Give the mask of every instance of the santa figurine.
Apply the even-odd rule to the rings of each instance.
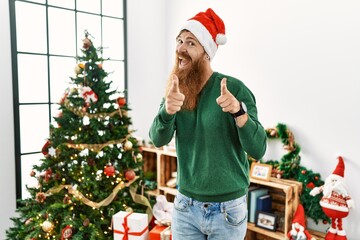
[[[315,240],[317,239],[313,238],[306,228],[305,212],[302,204],[298,204],[298,206],[293,218],[292,225],[292,229],[288,232],[287,236],[289,240]]]
[[[345,231],[342,226],[342,219],[348,216],[349,212],[349,209],[354,208],[354,203],[348,194],[346,188],[344,178],[344,173],[345,167],[343,158],[340,155],[338,158],[338,163],[336,168],[331,175],[328,176],[325,180],[325,184],[319,187],[315,187],[310,193],[311,196],[314,196],[322,192],[324,197],[320,200],[320,204],[326,216],[331,217],[331,226],[328,231],[326,235],[325,240],[345,240],[347,239]]]

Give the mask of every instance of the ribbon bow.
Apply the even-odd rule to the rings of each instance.
[[[114,230],[114,233],[118,234],[122,234],[124,235],[122,239],[123,240],[127,240],[129,239],[129,235],[135,236],[139,236],[143,235],[146,231],[147,230],[147,226],[140,232],[129,232],[130,229],[127,224],[127,219],[132,213],[132,212],[130,213],[124,217],[124,221],[122,225],[123,225],[124,229],[124,231]]]

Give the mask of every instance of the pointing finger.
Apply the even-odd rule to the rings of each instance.
[[[223,78],[221,82],[221,95],[225,95],[226,94],[228,90],[227,89],[227,79],[225,78]]]
[[[178,77],[174,74],[172,76],[172,84],[170,90],[170,91],[175,92],[180,92],[179,87],[179,81]]]

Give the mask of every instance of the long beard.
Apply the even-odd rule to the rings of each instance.
[[[179,68],[179,56],[177,52],[176,56],[175,65],[173,69],[172,74],[176,74],[179,79],[179,86],[180,92],[185,95],[185,99],[183,104],[182,109],[187,110],[194,110],[196,107],[198,102],[199,94],[203,88],[204,84],[207,79],[203,78],[205,72],[204,63],[203,64],[204,58],[200,56],[200,58],[191,62],[192,66],[190,68],[182,69]],[[190,59],[189,55],[182,55],[183,58]],[[171,77],[168,82],[171,83]],[[169,89],[170,84],[168,84]],[[168,88],[167,91],[168,93]]]
[[[335,192],[343,196],[347,196],[347,192],[345,183],[343,181],[339,181],[331,182],[331,179],[326,179],[323,191],[323,195],[327,197],[330,197],[332,192]]]

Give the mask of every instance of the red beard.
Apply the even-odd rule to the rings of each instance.
[[[176,74],[179,79],[179,84],[180,92],[185,95],[184,105],[183,103],[182,109],[187,110],[194,110],[197,105],[198,101],[198,97],[204,85],[207,80],[203,78],[205,71],[204,65],[203,63],[204,59],[202,56],[196,60],[192,61],[189,55],[176,53],[176,58],[175,65],[173,69],[172,74]],[[192,65],[190,68],[182,69],[179,68],[179,56],[184,59],[190,60]],[[170,84],[171,79],[169,79]],[[169,85],[168,83],[168,89]]]

